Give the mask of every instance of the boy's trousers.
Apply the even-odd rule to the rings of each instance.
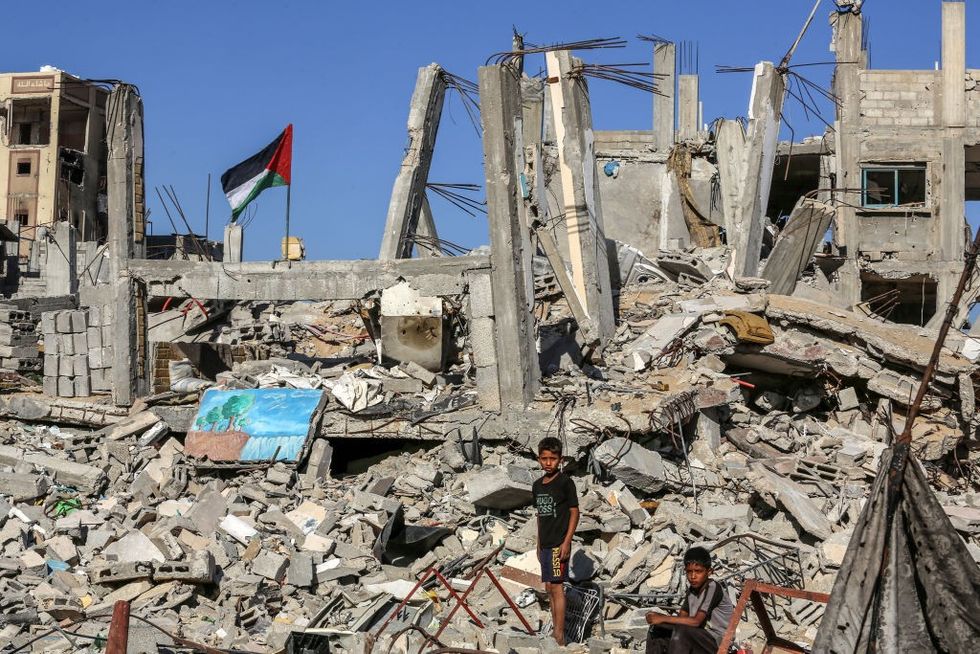
[[[714,636],[705,629],[685,626],[671,626],[657,625],[650,628],[647,639],[646,654],[715,654],[719,645]]]

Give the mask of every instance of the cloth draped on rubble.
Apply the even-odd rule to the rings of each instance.
[[[973,652],[980,641],[980,571],[931,490],[920,465],[913,458],[906,467],[900,500],[891,525],[887,524],[888,474],[895,451],[891,449],[885,452],[869,499],[856,525],[812,651],[839,654],[876,651],[885,654],[912,652]]]
[[[404,515],[404,507],[399,505],[382,530],[373,548],[373,553],[378,560],[386,564],[399,565],[408,565],[430,551],[453,531],[443,527],[430,527],[406,525]]]

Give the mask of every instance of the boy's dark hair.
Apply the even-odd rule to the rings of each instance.
[[[691,563],[699,564],[700,565],[707,569],[712,569],[711,557],[710,553],[704,547],[693,547],[688,549],[684,556],[683,562],[685,566]]]
[[[538,455],[542,454],[545,450],[561,456],[562,454],[562,442],[556,437],[545,437],[538,443]]]

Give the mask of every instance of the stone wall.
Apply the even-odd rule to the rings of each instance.
[[[980,69],[967,70],[967,90],[966,94],[967,108],[967,118],[966,122],[968,126],[976,127],[980,128]]]
[[[86,397],[95,392],[108,391],[112,388],[109,372],[112,361],[111,322],[108,307],[91,307],[86,310],[55,311],[42,313],[40,324],[44,347],[44,374],[43,385],[45,394],[54,397]]]
[[[861,94],[861,110],[862,122],[868,126],[893,126],[916,127],[936,126],[939,122],[937,97],[937,90],[940,84],[940,72],[931,71],[861,70],[859,74],[859,87]]]

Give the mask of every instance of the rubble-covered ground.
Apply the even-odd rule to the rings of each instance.
[[[134,409],[133,428],[98,431],[9,420],[0,427],[0,652],[100,651],[114,601],[130,600],[134,618],[129,651],[189,651],[172,636],[228,651],[270,652],[284,649],[292,631],[330,638],[332,651],[390,651],[415,651],[454,608],[445,588],[430,582],[377,634],[426,569],[436,567],[461,593],[477,571],[491,570],[538,635],[532,635],[485,575],[467,599],[483,626],[459,610],[436,639],[443,645],[505,652],[550,650],[550,613],[538,579],[530,483],[539,474],[533,454],[538,439],[553,434],[566,442],[566,468],[578,487],[582,514],[571,565],[576,601],[571,621],[584,651],[642,650],[647,608],[676,605],[685,586],[680,557],[694,543],[713,549],[717,575],[736,591],[745,577],[828,593],[888,441],[902,423],[936,335],[916,327],[897,325],[797,298],[769,295],[762,280],[723,281],[711,253],[639,263],[618,296],[619,330],[610,348],[588,361],[580,361],[565,304],[540,283],[537,306],[544,387],[524,419],[544,416],[539,431],[508,439],[506,427],[491,433],[474,397],[473,372],[461,326],[455,323],[453,365],[439,376],[408,366],[374,366],[374,347],[353,304],[236,307],[212,335],[219,343],[263,339],[288,360],[248,361],[217,380],[233,387],[287,385],[331,390],[320,435],[363,415],[423,421],[434,414],[461,427],[438,442],[393,440],[371,450],[360,440],[315,438],[301,466],[277,465],[232,470],[201,467],[183,453],[183,436],[144,419],[146,403]],[[975,363],[960,354],[966,340],[952,335],[914,431],[913,446],[953,524],[980,561],[980,454],[976,450]],[[769,608],[779,634],[794,641],[811,643],[822,614],[821,604],[776,600]],[[760,644],[758,624],[750,612],[739,627],[739,640]]]

